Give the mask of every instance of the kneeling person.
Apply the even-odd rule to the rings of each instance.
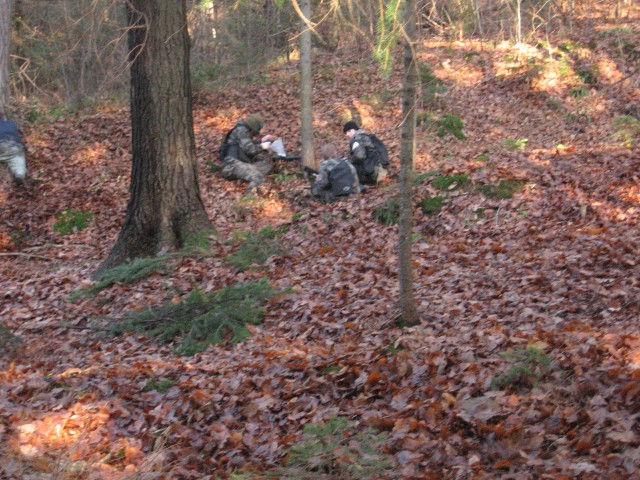
[[[243,119],[239,119],[233,129],[227,133],[223,142],[220,153],[220,158],[224,164],[221,173],[222,177],[228,180],[243,180],[248,182],[246,193],[250,193],[264,182],[266,175],[273,169],[273,163],[271,159],[262,157],[262,152],[268,151],[271,143],[276,138],[270,135],[266,135],[259,142],[253,141],[265,124],[260,115],[253,115]]]
[[[22,141],[17,125],[11,121],[5,120],[0,112],[0,163],[6,164],[16,183],[23,184],[27,173],[25,147]]]
[[[337,159],[337,150],[334,145],[328,144],[322,147],[320,152],[323,159],[319,167],[319,172],[311,189],[312,196],[316,199],[326,202],[331,202],[337,197],[350,195],[360,193],[360,186],[357,173],[355,168],[349,161]]]

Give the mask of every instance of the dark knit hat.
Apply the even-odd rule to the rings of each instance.
[[[262,116],[258,114],[248,116],[245,120],[245,122],[249,127],[254,134],[256,134],[261,130],[264,125],[264,120]]]
[[[352,129],[357,130],[359,130],[360,129],[356,122],[354,121],[349,121],[344,125],[343,129],[343,133],[345,133]]]

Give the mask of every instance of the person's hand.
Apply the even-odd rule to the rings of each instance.
[[[277,139],[274,135],[268,134],[269,135],[265,135],[262,139],[262,142],[272,142],[276,140]]]
[[[270,141],[263,141],[261,144],[262,149],[265,150],[269,150],[271,143]]]

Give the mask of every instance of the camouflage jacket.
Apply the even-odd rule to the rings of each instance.
[[[260,160],[257,158],[263,151],[259,142],[255,142],[253,138],[257,133],[252,131],[250,127],[241,119],[236,122],[236,125],[225,140],[229,145],[228,153],[224,160],[224,163],[229,163],[236,159],[247,163],[252,163]]]
[[[350,160],[355,166],[363,163],[367,156],[367,151],[375,148],[371,139],[367,133],[360,128],[352,138],[349,145],[350,151]]]

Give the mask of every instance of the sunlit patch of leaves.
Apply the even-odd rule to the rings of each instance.
[[[390,470],[392,466],[391,457],[380,450],[387,438],[385,434],[378,433],[374,430],[369,428],[359,432],[354,423],[343,417],[333,417],[327,423],[306,424],[303,430],[303,439],[290,449],[286,458],[286,465],[277,470],[278,479],[368,479],[381,475]]]
[[[69,301],[73,302],[82,297],[88,297],[93,296],[112,285],[117,284],[123,285],[127,284],[131,284],[149,276],[152,272],[160,272],[166,274],[173,268],[169,261],[176,256],[168,254],[155,257],[143,257],[137,258],[130,262],[119,265],[110,269],[106,270],[99,275],[95,284],[89,287],[75,290],[69,297]]]
[[[478,191],[487,197],[494,199],[511,199],[515,193],[521,192],[524,188],[524,183],[519,181],[511,180],[501,180],[498,184],[478,185]]]
[[[254,282],[238,283],[210,293],[205,293],[198,289],[193,289],[185,299],[172,300],[159,307],[147,307],[139,311],[134,311],[126,315],[124,320],[113,326],[112,331],[116,335],[131,330],[144,332],[162,342],[178,342],[174,352],[180,355],[192,355],[204,350],[210,345],[228,342],[235,344],[247,338],[249,334],[246,324],[259,324],[265,315],[264,305],[276,296],[285,292],[273,288],[265,279]]]
[[[506,371],[500,375],[491,382],[491,388],[496,389],[504,389],[511,386],[533,387],[549,372],[551,365],[551,360],[547,353],[542,349],[530,344],[525,347],[517,347],[511,351],[500,353],[510,364]]]
[[[439,176],[434,179],[432,183],[433,187],[439,190],[444,191],[448,191],[457,189],[465,186],[469,184],[470,182],[469,176],[466,174],[459,174],[457,175],[445,175]]]
[[[234,252],[226,258],[227,262],[234,267],[242,270],[246,269],[255,264],[263,264],[271,256],[284,254],[287,250],[281,243],[278,237],[286,231],[286,226],[275,228],[268,226],[255,233],[248,233]]]
[[[92,212],[86,212],[74,209],[69,209],[56,215],[56,221],[53,226],[53,230],[61,235],[67,235],[79,232],[85,229],[89,226],[89,223],[94,216]]]
[[[504,143],[506,151],[524,151],[529,140],[525,138],[520,138],[518,139],[505,139]]]
[[[634,146],[640,133],[640,120],[628,115],[615,117],[613,120],[614,128],[614,139],[622,143],[629,148]]]
[[[425,214],[430,215],[434,215],[438,213],[442,209],[444,202],[444,197],[440,196],[430,197],[432,196],[427,196],[419,203],[420,207]]]
[[[443,137],[448,134],[452,135],[456,138],[460,140],[466,139],[466,135],[463,133],[464,124],[462,120],[459,116],[452,114],[445,114],[438,119],[437,124],[438,128],[436,133],[439,137]]]
[[[373,216],[375,220],[384,225],[392,225],[397,224],[399,217],[400,211],[399,204],[397,200],[388,200],[374,209]]]

